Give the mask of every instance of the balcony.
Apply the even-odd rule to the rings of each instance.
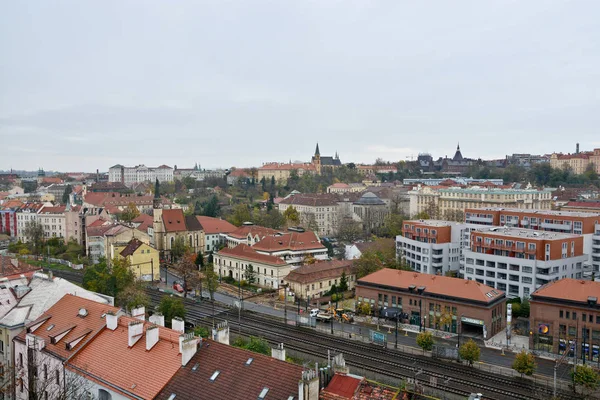
[[[558,275],[559,274],[559,270],[552,271],[550,268],[537,268],[536,273],[537,275],[550,276]]]
[[[466,217],[466,222],[478,222],[482,223],[491,224],[493,223],[493,217],[485,217],[475,216],[471,216],[467,218]]]
[[[600,249],[600,240],[593,240],[592,242],[592,246],[593,248]]]
[[[572,229],[572,225],[570,224],[547,223],[544,222],[542,223],[541,224],[541,228],[544,229],[560,230],[561,231],[570,232]]]

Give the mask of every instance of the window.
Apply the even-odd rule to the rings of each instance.
[[[18,368],[22,368],[24,366],[23,361],[23,354],[21,353],[19,353],[19,359]]]
[[[60,385],[60,374],[59,370],[56,370],[55,373],[55,381],[57,385]]]
[[[0,342],[0,353],[4,353],[4,343],[1,339]]]
[[[98,392],[98,399],[101,400],[111,400],[112,398],[111,394],[105,390],[103,389],[99,389]]]
[[[48,371],[47,364],[43,364],[43,379],[46,380],[48,379]]]
[[[559,313],[559,318],[563,318],[564,317],[563,310],[560,310]]]
[[[574,312],[572,314],[572,319],[575,320],[577,319],[577,314],[578,313]]]
[[[570,312],[568,311],[567,310],[565,316],[566,314],[566,319],[569,319],[570,317]]]

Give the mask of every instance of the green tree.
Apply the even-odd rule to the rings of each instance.
[[[121,220],[125,221],[126,222],[130,222],[141,214],[137,207],[133,202],[130,202],[126,208],[121,214],[120,216]]]
[[[199,268],[201,270],[203,269],[204,265],[204,257],[201,251],[199,251],[196,256],[195,263]]]
[[[24,236],[27,242],[31,244],[33,254],[39,254],[43,243],[44,233],[44,229],[42,224],[36,219],[33,219],[26,222],[24,230]]]
[[[128,286],[123,289],[119,294],[117,298],[117,304],[125,309],[130,312],[133,309],[137,307],[142,306],[146,307],[150,305],[149,297],[146,293],[142,284],[137,283]]]
[[[334,249],[332,244],[327,240],[322,240],[321,243],[322,244],[327,248],[327,254],[329,258],[333,258],[334,256]]]
[[[425,220],[430,219],[430,215],[426,211],[422,211],[418,213],[413,217],[413,219],[418,220]]]
[[[194,334],[197,336],[204,338],[208,338],[210,335],[209,329],[205,327],[201,326],[196,326],[194,329]]]
[[[246,280],[248,284],[254,284],[256,281],[256,273],[252,264],[249,264],[247,268],[246,275]]]
[[[386,216],[382,232],[382,236],[391,238],[395,238],[397,236],[402,234],[403,223],[405,219],[403,215],[392,213]]]
[[[182,284],[184,291],[184,297],[187,297],[187,293],[190,289],[198,287],[201,283],[200,278],[199,269],[195,262],[196,257],[193,253],[187,252],[182,256],[174,266],[174,270],[176,275],[182,280]]]
[[[284,212],[283,215],[288,222],[292,224],[298,224],[300,221],[299,213],[298,212],[295,208],[290,205]]]
[[[462,345],[459,349],[459,355],[461,359],[466,360],[469,364],[471,366],[480,359],[480,349],[478,345],[470,338],[467,342]]]
[[[535,372],[536,366],[535,359],[533,354],[527,352],[524,350],[519,353],[516,356],[512,366],[513,369],[521,374],[521,376],[525,375],[530,376]]]
[[[204,274],[204,283],[210,295],[212,301],[214,301],[214,294],[219,285],[218,277],[214,270],[213,263],[208,263],[203,272]]]
[[[170,327],[172,319],[177,317],[178,318],[185,319],[185,309],[184,304],[181,298],[173,296],[163,296],[158,306],[158,311],[164,316],[165,320],[165,325]]]
[[[364,302],[360,304],[358,308],[359,312],[364,315],[370,315],[372,311],[371,305],[369,303],[365,302]]]
[[[239,204],[234,207],[233,213],[227,218],[230,223],[237,226],[241,226],[245,222],[251,221],[252,219],[248,205],[244,204]]]
[[[115,258],[109,265],[105,259],[101,259],[99,263],[94,265],[88,266],[84,271],[83,280],[82,284],[85,289],[115,297],[118,302],[127,303],[131,293],[123,299],[121,293],[136,283],[135,277],[128,260]]]
[[[345,271],[343,271],[341,276],[339,286],[339,290],[340,292],[344,292],[348,290],[348,286],[347,277]]]
[[[175,262],[179,260],[188,250],[186,243],[185,245],[185,240],[183,236],[177,236],[175,239],[171,248],[171,255],[173,262]]]
[[[522,317],[529,318],[530,314],[530,304],[529,299],[525,299],[521,304],[520,309],[520,316]]]
[[[431,351],[433,347],[434,343],[433,334],[429,331],[425,331],[421,332],[417,335],[416,340],[417,345],[423,349],[423,351]]]
[[[69,184],[67,184],[63,193],[62,198],[62,204],[66,204],[69,203],[70,195],[71,194],[73,190],[71,185]]]
[[[593,392],[597,391],[600,386],[600,377],[597,371],[588,365],[577,365],[571,373],[575,385],[582,387],[584,393],[586,391]]]
[[[218,202],[218,199],[216,195],[213,195],[206,204],[203,205],[202,210],[203,208],[202,215],[203,215],[211,217],[217,217],[220,213],[220,206]]]
[[[232,344],[233,346],[245,349],[253,352],[271,356],[271,349],[268,343],[265,339],[258,337],[251,336],[249,340],[246,340],[240,337],[237,338]]]
[[[339,291],[337,285],[335,284],[333,284],[330,289],[329,291],[329,295],[334,295]]]

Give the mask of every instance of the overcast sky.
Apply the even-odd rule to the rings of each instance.
[[[226,0],[202,1],[41,1],[3,1],[0,5],[0,169],[37,169],[72,171],[106,170],[115,163],[192,167],[196,161],[203,167],[258,166],[267,161],[309,160],[318,140],[322,155],[333,155],[337,149],[343,162],[372,162],[379,157],[397,162],[422,152],[452,156],[459,140],[464,157],[500,158],[515,152],[542,153],[574,151],[576,141],[584,151],[600,145],[600,1],[480,1],[360,1]]]

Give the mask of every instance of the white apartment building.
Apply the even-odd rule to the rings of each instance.
[[[161,182],[171,182],[174,180],[173,173],[174,169],[166,165],[162,165],[158,167],[148,167],[142,164],[134,167],[127,167],[117,164],[109,169],[109,182],[121,182],[128,186],[136,183],[149,182],[153,182],[157,179]]]
[[[460,266],[461,249],[467,245],[468,241],[467,232],[469,228],[468,224],[447,221],[429,220],[415,220],[411,221],[404,221],[403,234],[396,237],[396,256],[417,272],[436,275],[444,275],[451,271],[458,273]]]
[[[38,213],[44,205],[43,203],[29,203],[22,206],[16,211],[17,223],[17,239],[25,244],[28,240],[24,233],[25,233],[25,229],[29,221],[37,221],[38,217]]]
[[[507,296],[512,298],[516,297],[527,298],[538,288],[548,282],[564,278],[582,279],[583,264],[589,256],[583,253],[583,239],[581,235],[537,231],[519,228],[499,227],[477,229],[471,232],[469,248],[463,250],[465,261],[460,270],[465,279],[472,280],[506,292]]]

